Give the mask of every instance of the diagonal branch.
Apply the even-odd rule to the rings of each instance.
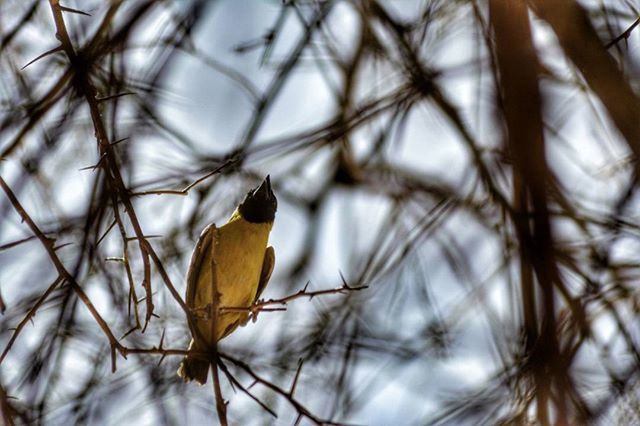
[[[22,320],[16,327],[11,337],[4,350],[0,356],[0,365],[3,361],[10,350],[18,336],[26,324],[33,319],[41,305],[44,303],[49,296],[64,280],[59,275],[54,281],[47,289],[38,299],[31,309],[27,313]]]
[[[590,87],[598,97],[608,112],[610,117],[624,137],[635,158],[636,175],[640,175],[640,165],[638,161],[640,154],[640,100],[599,38],[585,10],[575,0],[529,0],[536,14],[549,23],[555,33],[562,48],[567,56],[581,72]]]
[[[108,325],[99,313],[89,298],[78,283],[73,275],[69,273],[55,251],[54,240],[49,238],[44,235],[17,199],[15,195],[0,175],[0,186],[7,196],[16,211],[41,242],[47,252],[59,275],[59,278],[69,283],[78,296],[85,305],[108,339],[112,349],[112,353],[115,349],[124,356],[123,346],[119,343],[118,339],[114,336]]]

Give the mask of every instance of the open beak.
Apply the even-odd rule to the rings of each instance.
[[[271,187],[270,179],[270,175],[267,175],[267,176],[260,186],[254,191],[253,196],[259,196],[262,198],[267,199],[273,197],[273,193]]]

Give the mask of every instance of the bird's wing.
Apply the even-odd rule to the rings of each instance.
[[[186,280],[187,281],[186,304],[189,308],[196,308],[195,301],[197,290],[198,279],[204,261],[206,260],[204,254],[209,250],[217,235],[215,224],[210,224],[201,233],[192,254]]]
[[[275,264],[275,253],[273,247],[269,246],[266,250],[263,262],[260,278],[254,302],[258,300],[268,283],[274,268]]]

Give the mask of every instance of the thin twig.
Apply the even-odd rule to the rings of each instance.
[[[229,361],[243,370],[258,383],[266,387],[281,396],[293,406],[299,414],[309,419],[309,420],[317,425],[342,425],[343,423],[334,422],[328,419],[323,419],[315,415],[292,395],[287,391],[274,384],[274,383],[256,374],[249,365],[242,361],[221,353],[220,356],[224,359]]]
[[[618,36],[613,39],[605,45],[605,49],[606,47],[608,49],[622,40],[627,40],[630,36],[632,32],[640,23],[640,17],[638,17],[625,31]]]
[[[212,360],[210,364],[212,375],[213,388],[218,416],[221,426],[228,426],[226,410],[226,405],[222,394],[219,377],[217,364],[218,357],[218,335],[217,330],[220,321],[218,307],[220,303],[220,293],[218,287],[216,253],[216,248],[218,241],[218,234],[216,226],[213,224],[210,231],[212,236],[209,251],[204,250],[202,256],[209,256],[209,264],[211,275],[210,282],[213,298],[212,302],[211,325],[210,335],[212,340]]]
[[[27,323],[33,319],[41,305],[44,303],[49,296],[63,281],[63,280],[59,275],[54,281],[40,297],[33,306],[27,313],[20,323],[18,324],[4,350],[0,356],[0,363],[1,365],[5,358],[21,331]]]
[[[297,299],[307,297],[311,300],[315,297],[319,296],[337,294],[344,294],[350,292],[360,291],[368,288],[367,285],[353,287],[349,286],[345,283],[340,287],[309,292],[307,290],[308,282],[303,289],[291,295],[278,299],[260,300],[248,307],[220,307],[219,309],[221,313],[233,312],[249,312],[255,316],[260,312],[279,311],[286,310],[286,308],[269,308],[270,306],[279,305],[286,305],[290,302]]]

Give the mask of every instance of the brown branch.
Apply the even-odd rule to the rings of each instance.
[[[343,281],[343,286],[329,289],[308,292],[307,289],[309,283],[301,290],[288,296],[278,299],[260,300],[248,307],[220,307],[219,309],[221,313],[235,312],[250,312],[254,318],[260,312],[282,311],[287,309],[285,308],[269,308],[269,306],[280,305],[286,305],[290,302],[297,299],[307,297],[311,300],[315,297],[319,296],[335,294],[345,294],[351,292],[363,290],[369,288],[366,285],[362,286],[351,287],[347,283]]]
[[[589,86],[598,97],[605,107],[615,125],[626,140],[627,144],[634,155],[636,174],[640,175],[640,123],[640,101],[613,58],[607,51],[603,45],[586,12],[579,3],[574,0],[528,0],[533,5],[535,13],[548,22],[555,33],[562,48],[567,56],[581,72]]]
[[[226,409],[226,404],[223,398],[220,383],[219,375],[218,370],[218,366],[212,362],[211,364],[211,368],[213,379],[213,385],[217,412],[219,421],[221,426],[226,426],[228,425]],[[214,358],[217,358],[217,351]]]
[[[49,296],[64,280],[59,275],[54,281],[40,297],[33,306],[27,313],[20,323],[18,324],[4,350],[0,356],[0,363],[1,365],[10,350],[13,344],[24,327],[27,323],[33,319],[41,305],[44,303]]]
[[[526,339],[525,344],[526,356],[532,360],[533,378],[535,383],[536,409],[539,422],[544,425],[549,423],[549,401],[554,398],[558,424],[568,424],[566,401],[568,392],[565,361],[561,355],[556,330],[555,290],[564,287],[556,259],[547,198],[548,187],[552,185],[552,174],[546,161],[542,114],[542,98],[540,93],[537,72],[539,65],[529,21],[528,9],[525,3],[508,0],[490,0],[490,22],[494,32],[495,50],[499,74],[500,89],[496,91],[502,102],[507,145],[513,158],[513,169],[516,195],[515,199],[522,209],[514,215],[522,266],[522,290]],[[535,273],[540,293],[541,317],[538,325],[535,316],[536,303],[531,270]]]
[[[228,369],[221,359],[218,358],[218,365],[232,385],[233,386],[237,386],[243,392],[253,400],[263,409],[269,413],[275,418],[278,418],[277,414],[270,408],[258,398],[254,395],[233,376]]]
[[[209,252],[205,251],[200,255],[205,256],[209,256],[209,266],[211,269],[211,276],[210,283],[213,295],[211,318],[211,326],[210,335],[213,340],[212,345],[212,360],[210,365],[213,379],[213,387],[218,417],[221,426],[227,426],[228,424],[225,401],[224,401],[221,389],[218,371],[218,335],[217,330],[219,323],[219,315],[220,293],[218,287],[216,253],[216,248],[218,241],[218,232],[216,226],[212,225],[211,231],[212,235]]]
[[[106,130],[99,107],[98,93],[91,81],[90,76],[91,63],[95,58],[84,57],[76,53],[70,39],[63,16],[63,12],[58,0],[49,0],[56,28],[56,36],[61,43],[62,47],[68,58],[75,75],[74,84],[79,93],[84,96],[85,100],[88,105],[101,157],[105,156],[105,162],[99,162],[100,167],[104,170],[107,183],[117,194],[125,208],[127,215],[136,235],[140,241],[140,253],[143,265],[143,280],[142,285],[146,293],[146,302],[147,306],[144,329],[149,322],[153,314],[154,307],[152,297],[150,261],[148,252],[149,246],[145,239],[143,231],[130,199],[129,192],[123,180],[111,145],[108,138]],[[114,6],[121,3],[119,0]]]
[[[213,176],[234,165],[241,160],[237,156],[229,159],[217,167],[215,169],[196,179],[182,189],[178,190],[164,189],[141,191],[132,192],[128,195],[132,196],[159,195],[179,195],[183,196],[188,195],[189,191],[194,187]]]
[[[115,218],[114,223],[117,223],[123,244],[123,249],[122,262],[124,266],[129,285],[128,306],[128,315],[131,316],[131,308],[133,304],[135,322],[136,322],[135,328],[140,329],[141,327],[138,308],[138,298],[135,289],[135,282],[130,265],[128,251],[128,243],[129,241],[126,236],[126,230],[122,221],[120,215],[117,205],[117,201],[115,196],[113,196],[112,201],[114,205],[113,209]]]
[[[55,240],[49,238],[44,235],[17,199],[15,195],[0,175],[0,186],[6,194],[14,208],[19,215],[41,242],[47,252],[59,275],[59,277],[69,283],[78,296],[82,301],[107,337],[111,346],[112,352],[116,350],[124,356],[123,347],[118,340],[113,334],[106,322],[98,312],[93,304],[77,282],[74,276],[70,273],[67,270],[55,251],[54,244]],[[112,357],[115,366],[115,353]]]
[[[12,426],[15,424],[14,419],[15,415],[17,414],[15,409],[9,401],[9,397],[6,392],[4,388],[0,385],[0,415],[2,420],[2,424],[8,426]]]
[[[272,382],[260,376],[253,371],[249,365],[228,355],[220,353],[220,357],[232,363],[247,373],[255,382],[264,386],[282,397],[293,406],[298,413],[317,425],[342,425],[342,423],[334,422],[328,419],[323,419],[315,415],[294,397],[291,392],[283,389],[276,385]]]
[[[303,364],[303,360],[301,358],[298,363],[298,367],[295,374],[289,393],[290,396],[293,397],[298,382],[299,376],[301,372]]]
[[[205,352],[201,352],[191,351],[186,349],[158,348],[154,347],[150,348],[139,348],[123,347],[123,353],[126,355],[132,354],[153,355],[160,355],[167,356],[171,355],[178,356],[184,356],[189,355],[197,358],[208,359],[209,354]]]
[[[618,36],[613,39],[605,45],[605,49],[606,47],[608,49],[622,40],[627,40],[630,36],[633,31],[640,23],[640,17],[638,17],[625,31]]]

